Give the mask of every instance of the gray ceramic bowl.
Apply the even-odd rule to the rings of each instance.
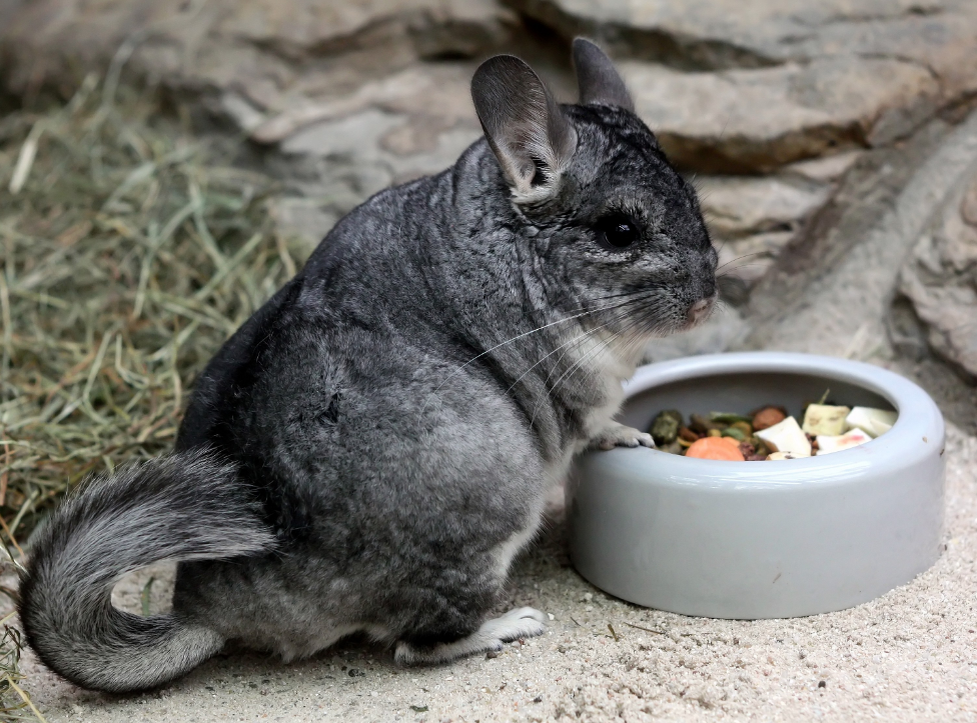
[[[784,461],[732,462],[692,459],[644,448],[585,453],[566,485],[571,557],[578,571],[595,585],[616,596],[641,605],[694,616],[748,619],[804,616],[847,608],[870,600],[910,580],[933,564],[941,552],[945,478],[943,417],[932,400],[919,386],[889,371],[854,361],[802,354],[756,352],[695,357],[641,367],[626,387],[627,399],[619,420],[643,430],[661,409],[678,408],[682,413],[720,411],[745,412],[765,404],[785,405],[797,417],[805,401],[818,400],[826,390],[841,403],[897,410],[900,417],[889,432],[862,446],[824,456]]]

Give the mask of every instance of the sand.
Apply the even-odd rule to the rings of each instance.
[[[830,614],[786,620],[734,621],[691,618],[637,607],[605,595],[578,576],[567,559],[561,505],[556,497],[540,540],[516,562],[505,607],[531,605],[553,616],[546,635],[508,645],[497,657],[480,656],[444,667],[405,669],[394,666],[391,651],[353,639],[310,660],[286,665],[273,657],[232,651],[206,663],[185,678],[156,692],[128,698],[84,692],[58,679],[27,655],[25,662],[29,687],[50,721],[86,721],[112,723],[208,721],[551,721],[751,720],[766,721],[977,721],[977,441],[951,425],[948,431],[948,457],[946,550],[938,562],[914,581],[862,606]],[[152,609],[163,609],[171,580],[167,569],[155,569],[126,580],[117,590],[117,604],[138,611],[139,592],[151,573],[159,579],[153,586]]]

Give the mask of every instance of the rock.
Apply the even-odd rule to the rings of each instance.
[[[339,214],[330,211],[331,199],[325,199],[284,197],[272,200],[269,205],[269,212],[274,222],[277,233],[285,239],[295,239],[301,242],[303,255],[302,262],[308,257],[327,232],[338,220]]]
[[[767,274],[752,291],[748,304],[742,311],[749,332],[737,349],[771,348],[870,359],[890,353],[885,326],[902,264],[945,200],[959,193],[973,163],[977,162],[977,115],[973,115],[955,128],[939,120],[932,121],[902,147],[869,150],[847,174],[833,197],[782,251]]]
[[[641,363],[652,363],[700,354],[719,353],[738,345],[748,333],[749,329],[736,309],[730,308],[724,304],[718,304],[716,310],[706,322],[702,323],[691,331],[674,334],[664,338],[654,340],[646,346]]]
[[[342,215],[367,197],[387,186],[443,170],[456,161],[461,152],[482,133],[471,104],[469,86],[471,68],[462,64],[421,64],[396,73],[387,78],[367,83],[352,97],[311,102],[294,111],[288,110],[254,129],[252,137],[262,142],[276,145],[278,152],[268,157],[274,173],[300,189],[305,195],[331,200],[330,212]]]
[[[389,150],[401,156],[435,148],[437,133],[466,120],[472,128],[478,128],[470,97],[470,77],[473,69],[466,65],[422,64],[414,65],[381,78],[364,81],[354,92],[321,93],[317,96],[306,95],[298,102],[286,106],[276,113],[268,115],[265,121],[252,130],[251,137],[260,143],[269,144],[281,142],[306,126],[350,116],[370,108],[375,108],[386,114],[412,117],[415,121],[411,134],[387,142]],[[306,78],[305,83],[312,86],[311,78]]]
[[[618,56],[663,63],[685,70],[712,70],[767,67],[793,61],[802,62],[834,56],[901,58],[933,71],[948,96],[957,97],[977,87],[977,79],[971,71],[977,61],[977,5],[967,0],[858,0],[755,0],[745,3],[738,0],[693,0],[689,2],[629,2],[622,0],[587,2],[580,0],[507,0],[511,6],[551,27],[568,39],[583,33],[602,43]]]
[[[697,176],[695,182],[704,216],[711,232],[720,238],[729,238],[769,231],[796,230],[800,223],[827,200],[829,189],[828,185],[799,182],[795,183],[776,177],[737,177]]]
[[[931,230],[923,234],[900,273],[896,306],[898,311],[900,301],[909,305],[902,317],[895,316],[892,329],[897,345],[911,346],[913,339],[924,338],[932,350],[972,378],[977,379],[977,212],[977,173],[973,173],[967,185],[945,207]],[[907,323],[919,324],[919,330],[907,328]],[[906,311],[913,312],[907,318]]]
[[[911,132],[941,107],[950,106],[977,93],[977,4],[968,0],[863,0],[855,4],[848,0],[694,0],[690,2],[648,2],[561,0],[507,0],[509,4],[569,38],[580,33],[595,38],[619,58],[636,60],[628,78],[637,96],[638,104],[671,155],[685,167],[717,171],[765,170],[793,160],[817,156],[837,148],[884,145]]]
[[[122,44],[127,43],[129,70],[175,88],[198,90],[236,90],[257,106],[281,110],[303,96],[354,89],[366,79],[405,67],[423,58],[473,57],[507,40],[514,24],[514,15],[491,0],[359,0],[323,3],[316,0],[211,0],[203,3],[184,0],[105,0],[96,3],[79,0],[36,0],[8,13],[12,0],[5,0],[0,10],[12,18],[0,34],[0,49],[5,59],[1,80],[16,93],[38,84],[70,85],[77,82],[79,72],[103,72]],[[302,81],[309,70],[328,71],[315,73],[312,85]]]
[[[0,0],[0,27],[7,27],[10,22],[12,22],[14,16],[22,9],[27,0]]]
[[[730,239],[716,239],[716,244],[719,249],[719,266],[718,273],[721,298],[730,305],[739,306],[747,301],[750,291],[764,276],[774,263],[782,251],[795,236],[795,231],[777,231]]]
[[[687,73],[661,65],[631,62],[620,63],[621,70],[635,97],[638,112],[655,132],[668,156],[680,166],[710,172],[749,172],[772,169],[791,162],[851,148],[885,144],[908,133],[934,112],[939,100],[940,85],[926,69],[914,63],[896,59],[834,57],[752,70],[741,69],[707,73]]]
[[[863,151],[853,150],[818,158],[799,162],[788,165],[783,170],[784,175],[792,176],[798,176],[808,180],[822,182],[837,181],[862,157]]]

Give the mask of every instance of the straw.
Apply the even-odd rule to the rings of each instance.
[[[68,491],[90,475],[110,471],[117,465],[166,453],[174,442],[183,407],[196,377],[227,337],[294,273],[302,247],[276,235],[266,205],[281,190],[267,176],[232,165],[238,143],[191,137],[147,95],[113,83],[98,94],[98,80],[90,76],[71,102],[42,113],[15,111],[0,121],[0,414],[0,548],[19,551],[32,529]],[[0,640],[0,720],[17,720],[34,709],[18,681],[19,638],[6,626]]]

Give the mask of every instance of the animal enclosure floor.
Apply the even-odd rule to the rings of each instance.
[[[444,667],[405,669],[394,666],[390,650],[351,640],[310,660],[285,665],[275,658],[249,653],[230,653],[213,659],[183,679],[156,692],[131,698],[87,693],[55,678],[26,654],[23,667],[35,701],[50,720],[115,723],[207,721],[458,721],[652,721],[760,720],[765,721],[975,721],[977,713],[977,440],[951,426],[948,432],[948,457],[946,550],[932,569],[875,601],[845,611],[789,620],[735,621],[692,618],[640,608],[605,595],[579,577],[567,561],[562,512],[555,502],[541,540],[516,563],[505,607],[531,605],[554,616],[545,636],[508,645],[496,658],[477,657]],[[141,609],[141,592],[150,575],[156,577],[148,602],[155,611],[166,598],[172,572],[157,567],[119,585],[116,600],[134,612]]]

